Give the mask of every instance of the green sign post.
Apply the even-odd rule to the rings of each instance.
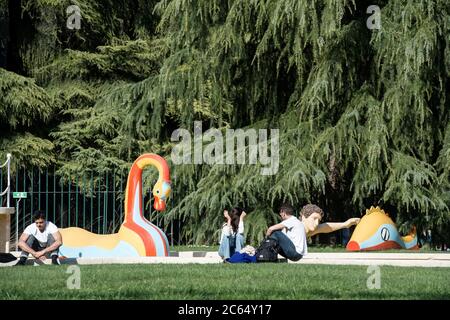
[[[21,199],[26,199],[27,197],[27,192],[13,192],[13,197],[14,199],[18,199],[16,203],[16,242],[16,251],[18,251],[18,224],[19,204]]]
[[[27,198],[27,192],[13,192],[13,198],[16,199],[22,199]]]

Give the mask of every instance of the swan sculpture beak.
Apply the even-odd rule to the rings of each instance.
[[[155,196],[154,203],[154,209],[158,211],[164,211],[166,207],[166,204],[164,200],[160,198]]]

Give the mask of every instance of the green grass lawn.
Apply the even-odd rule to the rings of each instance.
[[[367,273],[367,267],[354,266],[302,265],[280,263],[278,264],[260,264],[238,265],[223,264],[211,265],[114,265],[80,266],[81,280],[81,288],[72,290],[67,288],[67,282],[71,274],[66,273],[69,266],[34,266],[0,268],[0,299],[203,299],[360,299],[450,299],[450,268],[406,268],[385,266],[381,267],[381,289],[367,289],[367,280],[372,275]]]

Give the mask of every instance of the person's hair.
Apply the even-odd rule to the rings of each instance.
[[[40,210],[36,210],[35,212],[34,210],[33,218],[34,220],[33,221],[39,220],[41,219],[46,220],[46,216],[44,211]]]
[[[287,203],[285,203],[281,206],[280,211],[281,212],[283,212],[287,214],[288,215],[292,216],[294,214],[294,210],[293,206]]]
[[[240,217],[243,210],[241,208],[237,207],[233,208],[229,214],[229,215],[231,219],[231,226],[233,230],[234,233],[237,233],[239,225]]]
[[[300,214],[302,214],[300,215],[306,218],[310,216],[310,215],[314,213],[318,213],[322,216],[321,217],[325,216],[323,211],[319,206],[312,204],[308,204],[302,207]]]

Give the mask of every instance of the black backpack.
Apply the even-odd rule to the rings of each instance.
[[[278,242],[274,239],[271,238],[267,238],[263,240],[263,241],[260,245],[256,251],[255,255],[257,260],[257,262],[278,262],[278,254],[280,249],[279,246]]]
[[[17,260],[17,258],[13,255],[9,253],[0,253],[0,263],[7,263]]]

